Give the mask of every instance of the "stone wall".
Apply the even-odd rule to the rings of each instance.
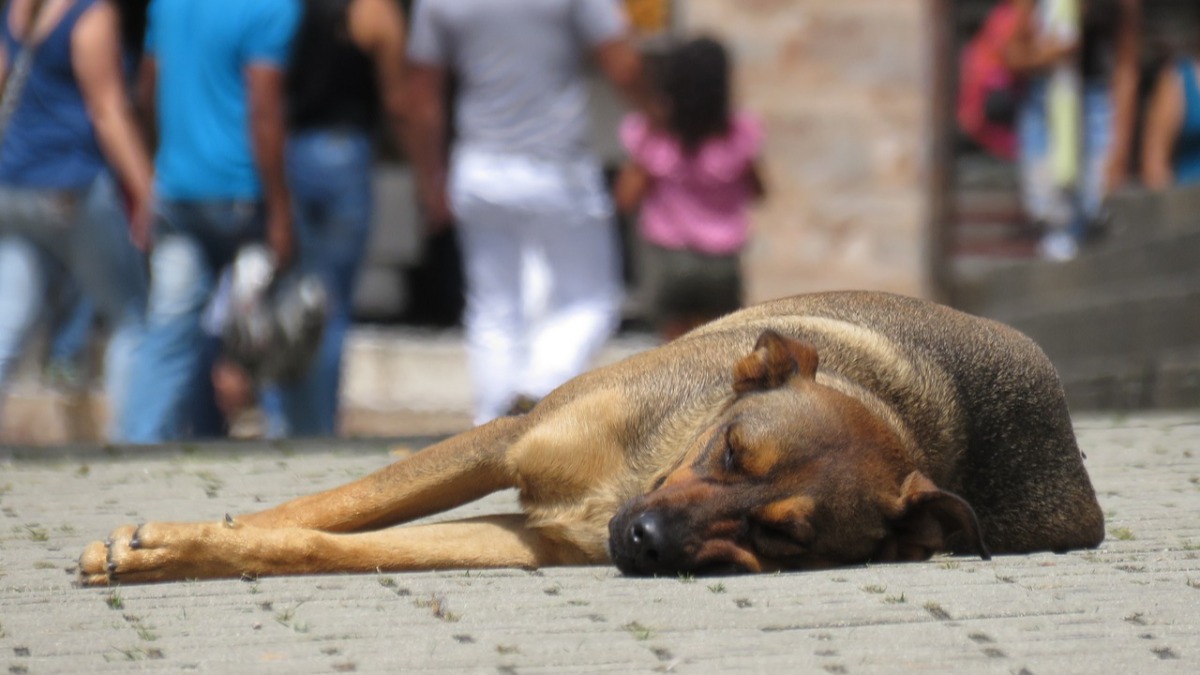
[[[918,0],[680,0],[684,29],[722,37],[735,54],[742,103],[765,118],[768,136],[764,166],[770,194],[755,216],[755,236],[744,260],[749,300],[755,301],[792,293],[847,287],[881,289],[926,296],[931,295],[928,177],[932,111],[928,12],[934,3]]]

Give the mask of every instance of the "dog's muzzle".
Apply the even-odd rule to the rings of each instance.
[[[625,574],[637,575],[675,574],[683,569],[683,551],[669,535],[668,526],[664,517],[657,511],[644,511],[634,514],[620,513],[610,521],[610,553],[616,566]]]
[[[689,526],[676,514],[655,510],[635,511],[626,507],[610,521],[609,551],[613,562],[623,574],[634,576],[675,576],[681,574],[708,576],[738,575],[750,572],[751,568],[734,557],[720,556],[705,560],[697,560],[698,550],[704,546],[698,541],[685,540],[679,534],[689,531]]]

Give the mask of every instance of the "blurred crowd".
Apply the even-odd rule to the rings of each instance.
[[[1146,44],[1156,42],[1143,26],[1144,0],[998,0],[962,55],[957,118],[963,131],[992,154],[1018,163],[1023,205],[1028,218],[1043,232],[1039,250],[1049,260],[1068,260],[1104,233],[1106,197],[1137,182],[1154,191],[1200,181],[1200,88],[1197,84],[1198,54],[1177,51],[1168,55],[1151,54]]]
[[[639,50],[619,0],[415,0],[408,14],[393,0],[8,0],[0,35],[0,389],[8,385],[34,334],[45,325],[51,335],[47,372],[54,381],[81,384],[93,333],[104,327],[103,372],[110,440],[139,444],[224,436],[247,409],[261,410],[269,437],[337,434],[342,351],[372,218],[371,171],[382,133],[410,159],[427,231],[458,230],[466,288],[464,317],[477,423],[526,410],[564,381],[582,371],[617,326],[622,291],[616,211],[638,218],[657,326],[666,340],[742,304],[739,256],[749,237],[748,207],[766,192],[758,166],[763,125],[733,100],[729,53],[711,37],[682,40],[649,62]],[[620,134],[628,155],[613,193],[587,143],[589,75],[598,71],[630,106]],[[536,313],[529,312],[526,266],[538,259],[548,287]]]
[[[261,413],[261,433],[275,437],[337,434],[343,349],[373,216],[372,171],[380,145],[399,148],[410,164],[427,233],[456,232],[465,280],[464,327],[478,423],[524,411],[586,366],[619,323],[622,266],[634,266],[657,330],[668,340],[742,304],[741,254],[751,236],[747,209],[767,192],[759,165],[764,125],[733,96],[731,55],[714,38],[676,36],[666,50],[642,53],[624,10],[666,5],[597,0],[7,0],[0,33],[0,387],[6,387],[37,333],[49,333],[44,377],[61,387],[88,387],[93,356],[100,362],[111,440],[140,443],[224,436],[249,409]],[[1017,164],[1024,209],[1041,234],[1041,255],[1067,261],[1104,233],[1106,197],[1138,182],[1154,190],[1200,181],[1200,54],[1178,52],[1157,61],[1148,56],[1143,0],[997,0],[962,55],[957,117],[960,128],[988,152]],[[629,107],[618,133],[627,157],[611,185],[588,144],[590,78],[598,72]],[[624,261],[614,219],[621,214],[637,221],[637,259]],[[545,281],[545,289],[530,289],[531,264]]]

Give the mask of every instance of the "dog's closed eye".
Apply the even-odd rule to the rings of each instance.
[[[733,433],[733,427],[731,426],[726,429],[724,441],[724,450],[722,456],[722,466],[725,471],[732,472],[738,470],[738,454],[735,448],[732,437]]]
[[[764,557],[776,560],[782,560],[793,559],[804,555],[808,550],[805,545],[793,537],[791,525],[779,525],[771,523],[756,523],[752,531],[752,540],[757,553]]]

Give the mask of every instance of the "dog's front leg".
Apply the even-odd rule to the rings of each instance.
[[[524,515],[512,514],[426,525],[408,526],[360,533],[337,534],[299,528],[261,528],[231,520],[209,523],[152,523],[118,529],[108,542],[91,544],[80,559],[80,580],[87,585],[103,585],[116,582],[138,583],[201,578],[228,578],[328,573],[510,567],[535,568],[540,566],[602,562],[547,538],[538,530],[527,527]]]
[[[295,527],[332,532],[349,532],[383,528],[441,512],[475,500],[493,492],[515,486],[515,478],[511,475],[504,457],[506,450],[525,428],[525,417],[502,418],[454,436],[351,483],[323,492],[294,499],[267,510],[238,517],[238,522],[259,527]]]

